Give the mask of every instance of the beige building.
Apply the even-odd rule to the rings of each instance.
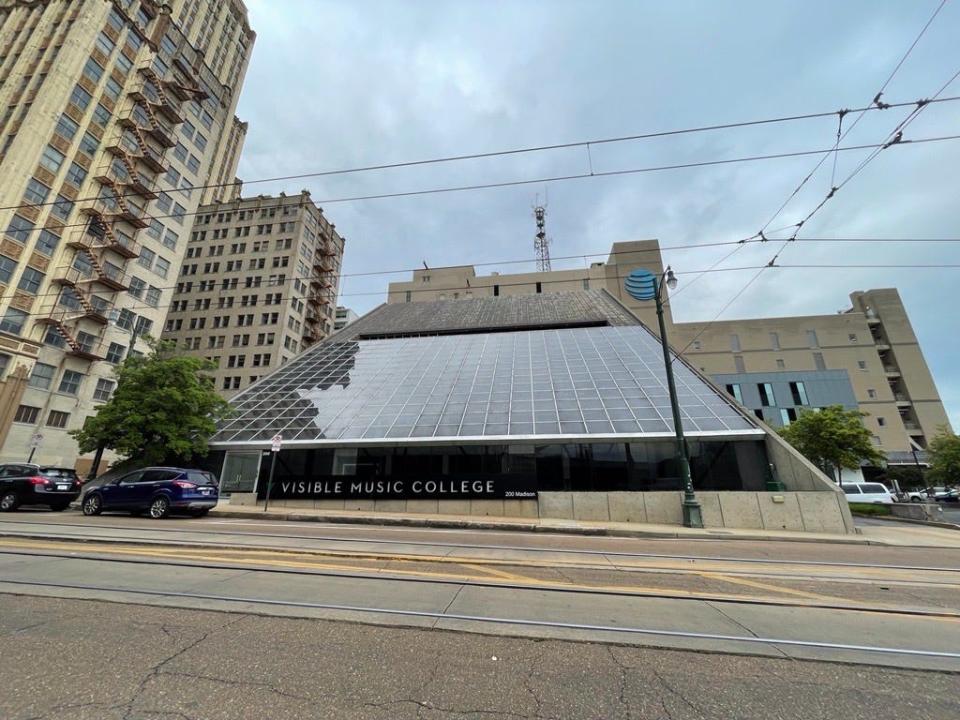
[[[949,426],[949,420],[902,302],[895,288],[850,293],[851,308],[839,314],[724,321],[711,324],[675,322],[666,306],[669,340],[693,364],[739,396],[742,385],[763,386],[755,404],[741,398],[761,418],[775,426],[791,421],[800,408],[813,405],[808,396],[818,396],[823,404],[851,404],[869,415],[864,420],[878,446],[892,462],[913,463],[943,425]],[[541,273],[477,275],[471,266],[416,270],[411,281],[390,283],[388,303],[556,292],[587,289],[606,289],[656,332],[657,324],[653,302],[640,303],[624,292],[624,280],[632,270],[642,267],[659,274],[664,268],[658,240],[615,243],[607,262],[593,263],[589,268]],[[774,384],[790,389],[773,397]]]
[[[200,207],[189,241],[162,336],[193,355],[209,358],[216,363],[215,380],[217,388],[228,397],[245,388],[310,345],[333,332],[344,240],[311,199],[308,190],[292,196],[242,198]]]
[[[37,462],[74,464],[78,449],[66,432],[80,426],[113,391],[112,368],[130,349],[133,328],[158,335],[167,312],[196,211],[209,182],[234,177],[245,126],[233,116],[255,38],[241,0],[214,2],[203,0],[0,0],[0,208],[0,248],[0,460],[25,460],[33,437],[38,439]]]

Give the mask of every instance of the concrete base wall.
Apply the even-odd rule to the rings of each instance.
[[[641,523],[681,526],[682,522],[682,491],[662,492],[540,492],[538,500],[279,500],[270,502],[270,507],[312,510],[339,510],[525,518],[562,519],[587,521]],[[696,494],[701,504],[705,527],[802,531],[829,533],[853,533],[853,525],[845,495],[833,492],[808,492],[701,491]],[[250,506],[257,504],[253,493],[234,493],[230,500],[231,505]]]

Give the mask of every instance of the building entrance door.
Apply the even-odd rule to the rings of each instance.
[[[261,456],[260,452],[238,452],[228,451],[225,455],[224,463],[221,475],[220,494],[255,492],[259,470]]]

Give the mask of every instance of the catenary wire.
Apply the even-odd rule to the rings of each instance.
[[[736,122],[589,140],[469,154],[464,154],[401,162],[375,164],[357,167],[245,180],[242,185],[247,185],[325,177],[455,162],[573,148],[633,141],[721,130],[822,118],[850,112],[865,112],[882,109],[913,106],[915,101],[889,104],[883,108],[872,105],[853,110],[837,110]],[[14,210],[26,207],[41,207],[57,204],[57,199],[40,203],[24,203],[0,207],[0,211]],[[192,186],[189,190],[203,190],[237,186],[236,180]],[[174,192],[186,189],[177,187],[158,187],[155,192]],[[93,202],[100,198],[92,196],[77,199],[72,202]],[[935,102],[950,102],[958,100],[959,96],[939,99]],[[137,192],[117,193],[117,197],[138,196]]]
[[[620,255],[637,255],[644,254],[659,255],[665,252],[691,250],[762,242],[758,239],[721,241],[709,243],[669,245],[652,248],[597,252],[553,257],[554,261],[587,259],[598,257],[612,257]],[[952,238],[822,238],[798,238],[793,242],[810,243],[822,242],[829,243],[900,243],[909,244],[936,243],[960,243],[960,237]],[[438,266],[427,268],[432,271],[440,271],[463,265],[474,267],[498,266],[536,262],[536,258],[523,258],[459,264],[455,266]],[[339,274],[341,279],[412,273],[425,268],[419,266],[393,269]],[[314,279],[315,275],[292,275],[286,277],[283,284],[266,282],[256,287],[235,289],[258,290],[264,287],[280,287],[290,281]],[[60,296],[60,290],[34,294],[33,298]],[[219,262],[220,255],[209,255],[202,258],[186,258],[186,260],[201,260]],[[705,270],[684,271],[680,274],[693,274],[711,272],[718,263],[714,263]],[[154,287],[160,291],[174,289],[180,285],[179,280],[177,284]],[[694,281],[671,293],[672,299]],[[0,295],[0,301],[12,298],[14,294]],[[546,283],[561,282],[570,282],[570,280],[547,280]],[[467,286],[463,288],[449,288],[470,290],[478,287]],[[581,270],[581,268],[570,268],[559,272]],[[107,294],[127,291],[111,290]],[[414,291],[429,292],[431,288]],[[153,306],[148,307],[168,307],[164,305]]]
[[[532,179],[411,191],[387,193],[377,195],[334,198],[317,201],[317,204],[403,197],[496,188],[602,177],[608,177],[702,167],[807,156],[823,153],[822,149],[751,156],[659,166],[636,168],[602,172],[591,174],[587,173]],[[905,140],[897,144],[901,146],[951,141],[960,139],[960,134],[948,135]],[[142,215],[143,220],[157,220],[186,217],[207,214],[210,210],[198,210],[181,214]],[[838,151],[852,151],[878,148],[878,144],[841,147]],[[87,227],[88,222],[63,224],[59,229]],[[35,227],[22,235],[29,236],[47,229],[43,227]]]
[[[873,264],[806,264],[772,265],[768,264],[698,270],[676,271],[676,275],[690,275],[711,272],[718,273],[739,272],[751,270],[782,269],[854,270],[859,269],[942,270],[951,270],[960,269],[960,263]],[[439,288],[423,288],[399,291],[414,293],[468,291],[490,288],[483,286],[476,286],[465,285]],[[247,308],[254,314],[258,312],[273,312],[274,305],[259,304],[255,305],[237,305],[221,308],[212,306],[202,309],[213,311],[217,310],[232,311]],[[530,281],[508,283],[498,283],[501,288],[517,286],[529,286],[538,282],[542,285],[572,282],[568,278],[554,280]],[[141,301],[124,308],[129,310],[160,309],[172,307],[172,303],[167,303],[154,305]],[[283,283],[262,283],[258,286],[249,288],[234,288],[233,290],[257,291],[274,287],[282,287],[290,282],[291,278],[286,278]],[[364,292],[338,293],[337,298],[384,295],[383,291],[366,291]],[[57,308],[51,308],[45,311],[24,313],[24,317],[48,317]],[[222,328],[196,328],[201,331],[215,329],[232,330],[251,326],[234,326]],[[604,280],[623,280],[629,275],[617,275],[611,278],[605,276]],[[308,295],[295,295],[296,299],[307,299]],[[46,296],[54,296],[60,293],[53,293]],[[716,321],[715,317],[708,325]],[[723,309],[729,308],[730,302]],[[755,278],[747,283],[752,284]]]
[[[832,150],[824,154],[819,161],[762,227],[759,234],[762,235],[770,225],[809,181],[831,154],[836,158],[839,145],[853,130],[865,115],[867,110],[859,108],[851,110],[843,110],[838,113],[841,124],[845,115],[849,113],[857,113],[856,117],[842,134],[838,133],[837,139]],[[948,0],[942,0],[886,79],[868,107],[874,109],[882,110],[895,108],[893,104],[881,103],[880,98],[886,89],[945,5]]]

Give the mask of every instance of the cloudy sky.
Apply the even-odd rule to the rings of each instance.
[[[607,138],[646,132],[867,106],[935,9],[939,0],[619,2],[449,0],[400,2],[291,0],[246,0],[258,36],[237,114],[251,124],[240,170],[243,180],[450,155]],[[657,237],[664,246],[730,241],[755,234],[818,160],[805,157],[405,198],[332,203],[335,198],[584,173],[633,168],[832,147],[837,128],[835,117],[592,147],[591,157],[581,148],[280,183],[248,184],[244,193],[309,190],[346,239],[345,274],[441,265],[531,259],[534,229],[530,208],[538,194],[548,194],[548,226],[553,256],[596,256],[553,262],[555,270],[601,259],[614,241]],[[782,269],[767,270],[723,315],[723,319],[831,312],[846,308],[851,290],[895,286],[902,295],[956,429],[960,424],[960,320],[953,308],[960,269]],[[800,238],[960,238],[960,140],[889,148],[854,178],[803,229]],[[960,2],[949,2],[884,92],[888,103],[931,97],[960,67]],[[779,260],[785,264],[960,264],[960,243],[805,243],[790,245]],[[682,321],[709,320],[756,272],[747,271],[706,274],[675,300],[674,317]],[[959,102],[929,106],[907,129],[904,140],[960,133]],[[408,273],[344,279],[341,302],[363,313],[383,301],[388,281],[410,277]],[[831,185],[830,159],[770,227],[795,223],[821,201]],[[881,143],[909,110],[867,113],[843,144]],[[666,252],[666,260],[679,271],[705,269],[730,250],[722,247]],[[766,264],[775,248],[758,244],[744,247],[720,267]],[[846,178],[868,151],[851,151],[838,156],[836,179]],[[508,272],[534,269],[530,263],[484,268]],[[960,95],[959,79],[943,95]]]

